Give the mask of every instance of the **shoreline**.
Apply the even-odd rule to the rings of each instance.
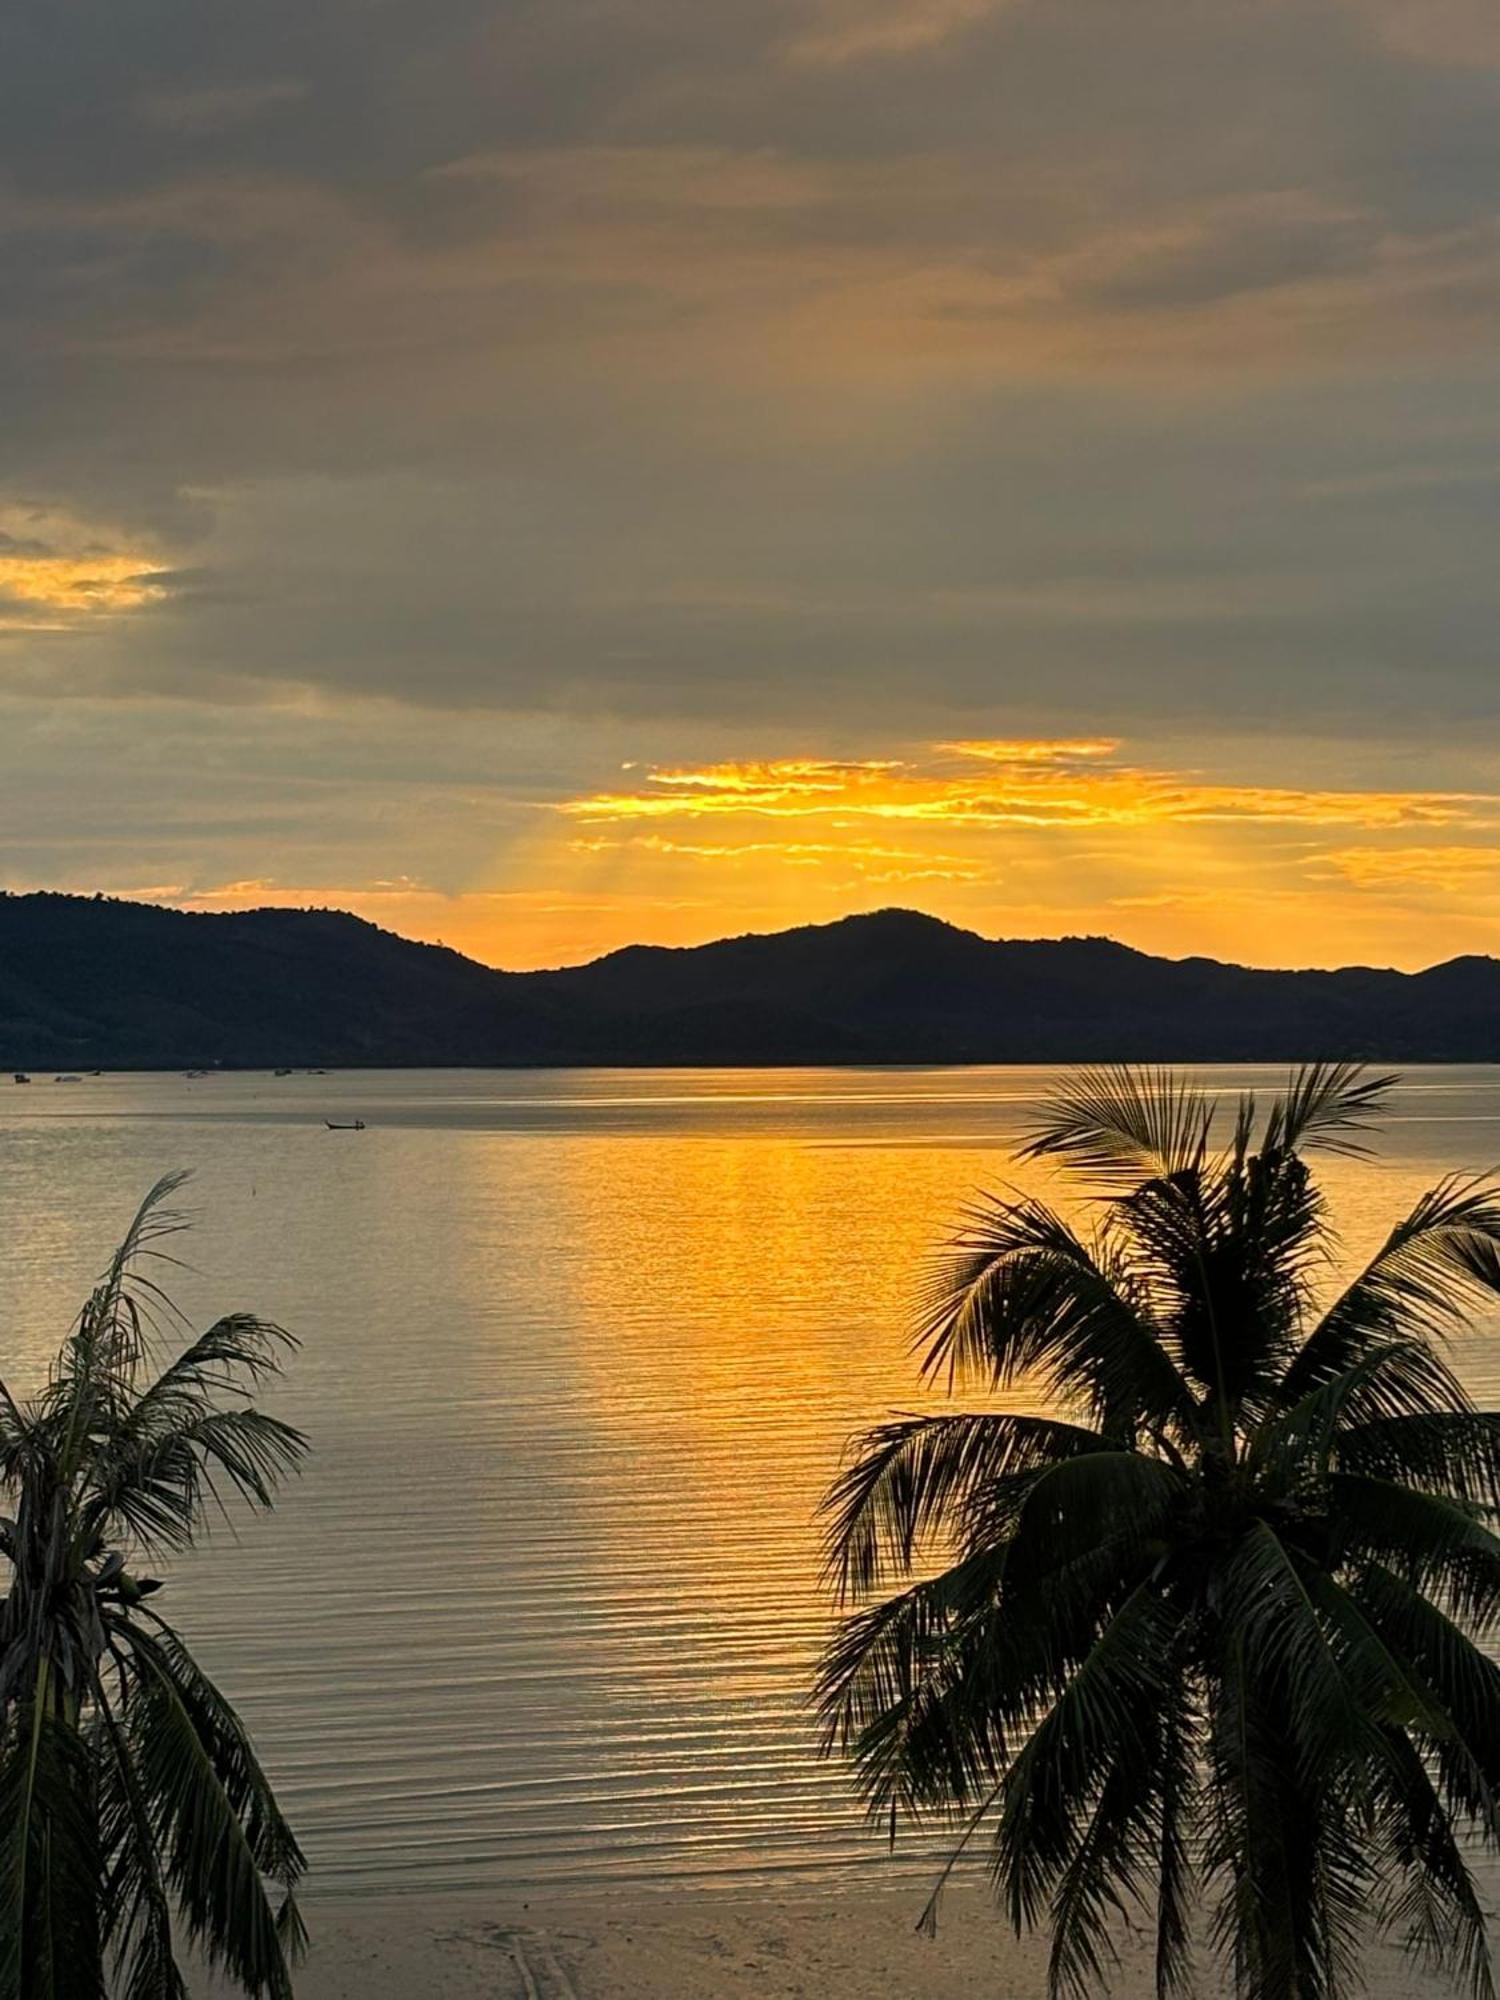
[[[764,1890],[668,1889],[524,1893],[469,1891],[428,1898],[416,1894],[310,1903],[313,1946],[295,1981],[298,2000],[631,2000],[980,2000],[1040,2000],[1045,1990],[1047,1939],[1039,1934],[1016,1941],[982,1885],[965,1883],[946,1893],[935,1938],[914,1928],[927,1891],[918,1885],[909,1898],[895,1885]],[[1448,1991],[1392,1945],[1380,1945],[1370,1952],[1361,1989],[1372,2000],[1403,2000],[1420,1990]],[[1139,1926],[1120,1936],[1121,1961],[1106,1990],[1118,2000],[1146,2000],[1154,1994],[1150,1933]],[[1219,2000],[1227,1986],[1206,1972],[1189,1987],[1198,2000]],[[227,1989],[209,1980],[193,1985],[194,2000],[227,2000]]]

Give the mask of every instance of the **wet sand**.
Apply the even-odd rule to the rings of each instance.
[[[945,1900],[938,1935],[930,1939],[913,1928],[923,1895],[855,1888],[738,1896],[692,1891],[587,1897],[396,1899],[310,1907],[315,1946],[296,1983],[299,2000],[653,2000],[1043,2000],[1046,1957],[1044,1941],[1016,1941],[979,1888],[955,1888]],[[1371,1957],[1366,1988],[1373,2000],[1444,1991],[1393,1949],[1380,1948]],[[1118,2000],[1145,2000],[1153,1992],[1149,1937],[1141,1932],[1127,1940],[1110,1992]],[[1207,1976],[1194,1987],[1203,2000],[1216,2000],[1225,1987]]]

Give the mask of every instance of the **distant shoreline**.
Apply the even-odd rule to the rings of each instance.
[[[307,1079],[315,1069],[330,1078],[398,1074],[584,1074],[618,1070],[641,1074],[722,1074],[736,1071],[865,1072],[1047,1070],[1098,1065],[1154,1066],[1170,1059],[1157,1056],[1061,1056],[982,1060],[903,1058],[827,1061],[774,1058],[685,1062],[625,1059],[566,1062],[408,1062],[291,1064],[292,1077],[279,1077],[261,1065],[206,1065],[190,1080],[180,1066],[113,1064],[80,1078],[76,1087],[122,1077],[155,1077],[186,1082],[255,1076],[284,1083]],[[1477,1058],[1445,1056],[1384,1056],[1377,1053],[1351,1059],[1404,1071],[1445,1068],[1500,1069],[1500,1056]],[[1278,1072],[1319,1059],[1312,1056],[1228,1056],[1196,1056],[1171,1066],[1180,1069],[1264,1069]],[[50,1085],[61,1080],[44,1066],[29,1072],[30,1084]],[[4,1090],[16,1066],[0,1059],[0,1090]]]

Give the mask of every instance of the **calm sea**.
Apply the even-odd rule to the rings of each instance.
[[[195,1222],[179,1296],[196,1318],[247,1306],[287,1323],[305,1343],[273,1406],[313,1436],[311,1465],[270,1520],[246,1518],[169,1576],[171,1608],[248,1718],[328,1893],[800,1874],[886,1863],[839,1770],[819,1764],[804,1695],[828,1614],[819,1587],[815,1506],[851,1429],[894,1409],[925,1408],[905,1346],[915,1271],[971,1191],[1019,1178],[1008,1154],[1051,1071],[415,1072],[0,1083],[0,1366],[18,1387],[32,1384],[140,1194],[163,1171],[192,1168]],[[1367,1250],[1398,1211],[1442,1173],[1500,1161],[1500,1070],[1448,1068],[1414,1072],[1396,1100],[1380,1158],[1326,1169],[1348,1255]],[[1500,1395],[1500,1334],[1480,1329],[1459,1359],[1479,1390]],[[1268,1072],[1206,1071],[1225,1090],[1275,1081]],[[366,1118],[364,1132],[328,1132],[323,1118]]]

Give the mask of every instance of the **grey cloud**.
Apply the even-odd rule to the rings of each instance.
[[[79,696],[98,689],[250,704],[300,690],[421,707],[742,722],[773,696],[792,730],[847,717],[903,729],[927,706],[979,718],[1037,701],[1077,717],[1317,717],[1442,715],[1465,727],[1492,703],[1491,494],[1442,470],[1500,445],[1492,411],[1500,74],[1412,55],[1374,5],[1155,0],[951,9],[949,31],[906,38],[892,7],[605,0],[585,11],[538,0],[208,8],[193,0],[61,10],[26,0],[8,16],[0,75],[0,405],[9,479],[139,551],[166,598],[89,630],[0,644],[0,677]],[[1338,484],[1395,476],[1376,506]]]
[[[1347,483],[1454,418],[1439,402],[1381,420],[1350,390],[1319,414],[1312,398],[1271,423],[1263,410],[1197,409],[1194,429],[1104,400],[1082,421],[1062,397],[1000,399],[969,434],[862,447],[858,500],[849,468],[809,469],[795,450],[675,461],[671,492],[647,492],[647,460],[572,449],[550,470],[434,482],[422,474],[283,488],[223,501],[202,576],[81,650],[59,639],[54,671],[85,687],[107,669],[118,685],[212,698],[281,694],[298,685],[448,708],[647,718],[776,718],[784,731],[883,724],[907,734],[1028,710],[1133,734],[1190,718],[1252,723],[1267,713],[1336,730],[1443,718],[1463,728],[1492,709],[1493,504],[1484,493],[1433,513],[1425,488],[1389,492],[1381,511],[1322,500],[1311,529],[1299,486],[1310,468]]]
[[[1154,239],[1109,251],[1065,285],[1069,295],[1097,306],[1132,309],[1197,306],[1311,279],[1369,269],[1381,242],[1381,227],[1369,217],[1263,212],[1247,215],[1210,216]]]
[[[282,77],[266,81],[149,92],[136,101],[136,114],[145,124],[177,134],[199,136],[217,134],[254,121],[307,97],[310,87],[304,80]]]

